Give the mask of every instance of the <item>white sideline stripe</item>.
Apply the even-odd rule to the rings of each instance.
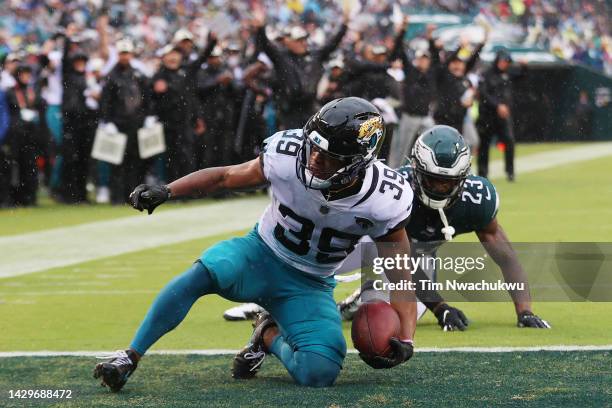
[[[447,353],[458,352],[481,353],[498,353],[552,351],[560,352],[579,351],[612,351],[612,344],[608,345],[561,345],[541,346],[519,347],[464,347],[442,348],[416,348],[415,351],[421,353]],[[0,358],[25,357],[59,357],[63,356],[84,357],[98,357],[110,354],[108,350],[104,351],[22,351],[0,352]],[[227,355],[234,355],[240,350],[226,349],[207,349],[203,350],[153,350],[148,352],[147,355],[202,355],[206,356]],[[348,354],[357,354],[357,350],[353,349],[349,349]]]
[[[175,209],[158,213],[153,217],[143,215],[90,223],[12,236],[0,237],[0,247],[2,251],[2,259],[0,263],[0,279],[28,274],[123,254],[246,229],[254,225],[269,201],[265,195],[189,208]],[[517,159],[515,165],[518,175],[581,161],[585,161],[612,155],[612,142],[598,142],[576,147],[529,155]],[[504,177],[503,164],[500,160],[490,163],[490,178],[494,179]]]
[[[612,142],[597,142],[595,143],[587,143],[581,146],[532,154],[515,159],[515,170],[517,175],[530,173],[572,163],[591,160],[612,155]],[[495,160],[489,164],[489,179],[503,179],[506,175],[503,160]]]
[[[269,200],[266,195],[238,200],[233,200],[189,208],[175,209],[161,212],[152,216],[143,215],[90,223],[23,234],[14,236],[0,237],[0,246],[2,253],[2,259],[0,263],[0,278],[12,277],[75,264],[102,258],[115,256],[127,253],[221,234],[252,227],[258,220]],[[194,259],[200,254],[194,254]]]

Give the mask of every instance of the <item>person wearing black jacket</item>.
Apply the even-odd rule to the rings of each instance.
[[[61,149],[64,161],[61,194],[63,200],[68,203],[86,203],[87,199],[86,183],[90,160],[90,155],[97,122],[96,113],[87,107],[85,92],[87,88],[86,71],[87,55],[80,51],[70,54],[71,41],[69,33],[65,36],[64,51],[62,62],[62,83],[63,87],[62,100],[62,114],[64,134]]]
[[[436,124],[447,125],[452,127],[461,132],[463,131],[463,125],[467,110],[473,104],[474,94],[474,90],[470,82],[466,76],[475,66],[479,59],[480,52],[484,46],[488,37],[488,31],[485,31],[485,38],[483,42],[477,45],[469,56],[464,56],[462,48],[460,47],[450,54],[444,62],[440,62],[439,49],[432,53],[432,66],[436,71],[437,101],[433,116]]]
[[[229,165],[233,159],[233,145],[236,128],[234,120],[235,114],[235,101],[238,91],[235,79],[231,71],[224,63],[222,59],[223,50],[219,47],[215,47],[209,57],[206,65],[198,74],[198,85],[197,89],[202,115],[206,124],[206,131],[196,142],[197,167],[200,168]]]
[[[36,162],[36,158],[41,155],[42,148],[45,143],[45,131],[41,122],[44,103],[39,92],[32,84],[32,70],[30,66],[21,63],[16,69],[14,75],[16,82],[13,88],[7,91],[6,100],[9,111],[9,128],[6,136],[8,148],[6,152],[10,162],[11,168],[10,184],[11,188],[11,198],[8,205],[27,206],[35,206],[37,201],[36,193],[38,185],[38,170]]]
[[[437,51],[431,35],[435,26],[427,25],[426,37],[429,42],[429,49],[417,49],[413,59],[409,58],[404,48],[404,38],[408,23],[408,19],[406,15],[403,25],[396,38],[392,57],[401,59],[404,78],[402,86],[402,94],[401,117],[399,129],[399,134],[394,137],[390,151],[388,165],[394,168],[401,166],[409,155],[416,139],[422,132],[435,125],[430,113],[435,96],[436,88],[434,71],[431,67],[431,55]]]
[[[134,48],[130,40],[124,39],[117,43],[117,50],[119,54],[119,60],[106,79],[100,103],[101,122],[106,123],[113,123],[120,132],[127,135],[127,143],[122,164],[111,166],[111,177],[110,181],[111,199],[112,204],[121,204],[127,202],[130,193],[133,186],[142,183],[146,170],[145,162],[139,157],[137,137],[137,131],[143,126],[144,120],[150,111],[150,85],[145,75],[130,66]]]
[[[200,67],[209,56],[216,43],[216,38],[211,34],[206,48],[196,60],[183,63],[183,57],[179,49],[175,46],[169,45],[162,49],[162,65],[152,80],[152,110],[163,126],[166,145],[165,174],[167,181],[173,181],[195,170],[195,163],[193,151],[192,129],[195,124],[198,105],[193,92],[194,84]]]
[[[365,44],[362,49],[361,56],[348,58],[345,71],[346,75],[346,80],[342,88],[343,92],[347,95],[360,97],[370,101],[377,99],[381,99],[385,100],[388,98],[400,100],[400,84],[387,72],[391,66],[390,61],[391,55],[385,45]],[[386,160],[388,157],[396,123],[392,123],[389,119],[385,117],[385,138],[378,154],[379,158]]]
[[[322,47],[317,49],[308,49],[307,40],[308,34],[303,28],[296,26],[291,29],[285,41],[286,49],[281,49],[271,43],[265,33],[265,15],[262,10],[255,10],[253,14],[255,27],[257,28],[256,39],[258,48],[266,54],[273,63],[277,79],[274,94],[277,102],[279,127],[283,129],[290,129],[300,127],[305,123],[316,110],[316,94],[317,86],[323,74],[323,65],[340,43],[347,30],[348,16],[346,12],[340,30]]]
[[[508,51],[503,49],[498,51],[491,67],[485,72],[479,85],[480,102],[479,107],[479,117],[476,125],[480,136],[480,145],[478,155],[478,174],[483,177],[488,177],[489,146],[493,137],[497,136],[499,141],[505,144],[504,156],[505,160],[505,169],[509,181],[514,181],[514,148],[515,140],[514,136],[511,111],[513,103],[512,94],[512,83],[526,74],[526,65],[522,63],[520,67],[512,67],[512,58]]]
[[[343,87],[347,95],[360,97],[370,101],[376,98],[385,98],[389,96],[394,96],[399,98],[399,88],[396,81],[386,72],[391,66],[389,61],[390,57],[388,49],[383,45],[366,44],[363,49],[362,55],[352,57],[347,59],[345,71],[345,83]]]

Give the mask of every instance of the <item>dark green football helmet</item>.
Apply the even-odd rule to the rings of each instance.
[[[442,125],[437,125],[422,133],[416,141],[412,151],[411,160],[415,170],[415,176],[413,180],[413,188],[417,197],[427,206],[434,209],[443,209],[450,206],[460,197],[464,182],[471,170],[471,153],[462,135],[454,128]]]

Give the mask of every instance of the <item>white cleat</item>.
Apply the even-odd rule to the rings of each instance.
[[[256,318],[258,314],[264,311],[264,309],[258,305],[254,303],[244,303],[226,310],[223,315],[223,318],[228,321],[235,321],[252,320]]]

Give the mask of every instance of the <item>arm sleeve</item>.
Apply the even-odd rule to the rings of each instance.
[[[477,207],[477,211],[475,212],[474,227],[476,231],[484,229],[494,219],[495,219],[499,210],[500,198],[493,184],[488,179],[482,178],[478,178],[483,182],[482,199],[481,204]]]
[[[404,51],[403,42],[405,34],[405,30],[403,28],[396,36],[394,40],[394,44],[390,54],[390,59],[392,60],[396,58],[401,58],[401,54],[405,54]]]
[[[483,48],[485,44],[486,43],[480,43],[475,49],[472,53],[469,59],[466,63],[466,73],[471,71],[479,60],[480,53]]]
[[[276,151],[279,141],[282,136],[283,132],[282,131],[274,134],[265,139],[262,144],[261,152],[260,157],[262,162],[263,168],[264,177],[269,181],[274,177],[277,171],[276,165],[278,160],[275,160],[275,156],[279,154]]]
[[[198,70],[204,63],[208,59],[217,43],[217,40],[208,41],[206,48],[200,53],[197,59],[189,63],[187,70],[187,74],[189,78],[194,78]]]
[[[281,58],[281,54],[280,50],[271,43],[267,37],[264,25],[257,30],[256,37],[256,42],[258,49],[264,52],[270,59],[275,66],[280,62]]]
[[[64,45],[61,65],[62,63],[62,75],[66,75],[69,71],[71,69],[71,65],[69,59],[69,51],[71,46],[71,42],[70,38],[66,36],[65,38],[64,36]],[[64,77],[63,80],[65,79]]]
[[[334,50],[336,50],[345,35],[347,31],[347,26],[343,23],[340,28],[336,34],[319,50],[321,61],[325,61]]]

